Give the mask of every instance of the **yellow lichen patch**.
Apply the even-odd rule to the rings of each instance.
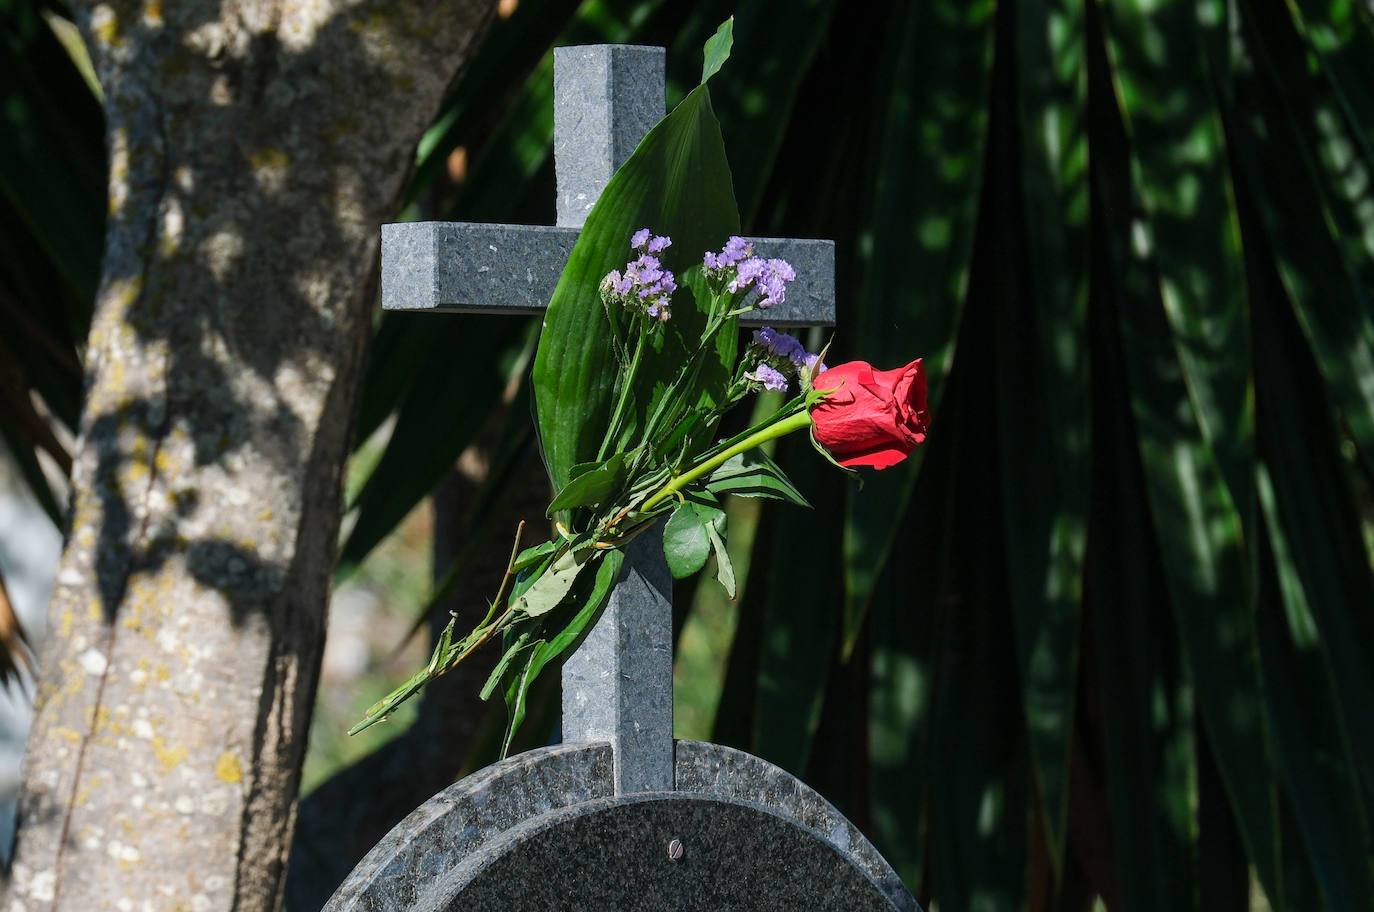
[[[215,766],[215,773],[221,780],[230,783],[239,783],[242,779],[242,771],[237,757],[229,752],[223,752]]]
[[[100,604],[98,600],[92,599],[87,606],[86,614],[88,619],[93,622],[97,622],[101,620],[103,616],[103,612]]]
[[[79,733],[72,729],[67,727],[57,727],[52,730],[52,734],[69,742],[74,743],[78,742],[81,737]]]
[[[267,147],[255,151],[250,157],[250,163],[254,169],[284,169],[290,164],[290,158],[284,151],[273,147]]]
[[[101,43],[112,47],[120,45],[119,23],[112,10],[107,7],[99,7],[97,11],[105,14],[92,17],[92,30],[96,38]]]
[[[59,635],[61,639],[67,639],[71,634],[74,621],[74,613],[71,609],[67,609],[62,612],[59,621]]]
[[[159,449],[156,454],[154,460],[154,464],[157,470],[161,474],[165,474],[171,469],[171,458],[165,449]]]
[[[159,0],[148,0],[144,3],[143,10],[143,19],[146,24],[153,26],[159,26],[163,24],[162,6]]]
[[[174,769],[187,759],[188,753],[187,749],[183,746],[178,745],[170,747],[166,746],[164,740],[159,736],[154,736],[153,741],[153,746],[156,757],[164,773]]]
[[[128,277],[123,277],[110,280],[108,287],[107,297],[113,305],[121,310],[126,309],[134,303],[142,292],[143,280],[142,274],[138,274]]]
[[[160,664],[154,669],[154,675],[157,681],[162,682],[166,682],[170,677],[170,673],[166,665]]]
[[[257,515],[258,520],[262,522],[268,522],[273,518],[274,514],[270,508],[263,508]]]
[[[93,730],[98,731],[109,726],[110,718],[110,713],[107,707],[102,706],[96,709],[94,720]]]

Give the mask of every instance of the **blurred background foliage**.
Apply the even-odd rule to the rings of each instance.
[[[690,582],[677,591],[678,735],[742,746],[803,777],[867,831],[925,904],[943,910],[1374,910],[1374,575],[1374,80],[1374,12],[1356,0],[937,0],[843,4],[830,0],[504,0],[500,19],[420,146],[404,218],[553,223],[552,46],[612,42],[666,45],[671,106],[696,82],[703,40],[733,12],[737,51],[713,87],[747,234],[836,238],[839,319],[831,356],[892,366],[923,354],[931,382],[933,434],[908,464],[849,486],[795,442],[774,454],[816,506],[810,515],[741,501],[729,506],[739,601]],[[534,330],[526,319],[380,317],[357,427],[340,569],[340,597],[366,593],[378,622],[331,630],[354,649],[351,677],[325,679],[308,773],[291,907],[314,909],[372,840],[418,802],[374,785],[381,739],[341,744],[341,730],[426,651],[392,652],[427,609],[477,597],[477,567],[504,559],[514,500],[542,501],[526,385]],[[59,523],[102,236],[104,163],[99,95],[63,7],[40,0],[0,0],[0,321],[0,431],[32,490]],[[500,703],[451,738],[420,726],[441,783],[493,757]],[[370,822],[355,846],[324,825],[342,804]],[[556,723],[546,687],[525,745],[546,740]],[[427,699],[417,712],[474,712]]]

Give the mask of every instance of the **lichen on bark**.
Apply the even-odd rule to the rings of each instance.
[[[394,213],[419,137],[492,16],[495,0],[413,0],[373,3],[264,0],[86,4],[77,14],[104,88],[110,168],[107,240],[86,365],[86,397],[75,463],[71,528],[51,608],[53,634],[44,650],[36,718],[26,758],[19,835],[4,909],[275,909],[279,906],[303,750],[315,688],[339,519],[340,481],[375,291],[378,224]]]

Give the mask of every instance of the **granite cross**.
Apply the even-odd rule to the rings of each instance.
[[[563,668],[563,744],[537,748],[505,759],[454,783],[407,816],[357,865],[325,906],[325,912],[482,912],[522,908],[559,908],[576,912],[739,909],[835,912],[921,912],[902,880],[853,824],[803,782],[761,759],[721,745],[672,739],[671,583],[656,534],[644,534],[628,544],[626,565],[601,619]],[[388,309],[537,313],[549,299],[581,224],[612,174],[664,112],[663,50],[615,46],[559,49],[555,56],[555,154],[559,189],[558,226],[541,228],[493,225],[421,224],[385,226],[383,237],[383,302]],[[830,242],[754,239],[758,252],[792,261],[799,278],[788,290],[788,309],[772,308],[767,318],[776,325],[829,325],[833,314],[833,247]]]
[[[665,112],[664,49],[653,47],[606,45],[555,49],[555,160],[558,194],[556,227],[426,222],[382,226],[382,301],[384,309],[444,313],[538,313],[546,307],[587,214],[613,174]],[[626,565],[601,618],[563,668],[562,738],[565,743],[606,741],[611,743],[615,794],[674,790],[671,581],[656,535],[642,535],[628,546]],[[758,255],[788,259],[798,274],[783,305],[744,318],[777,326],[828,326],[834,323],[833,241],[754,238]]]

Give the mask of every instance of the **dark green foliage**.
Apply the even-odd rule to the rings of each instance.
[[[736,199],[748,234],[836,238],[839,319],[829,363],[860,357],[885,369],[924,356],[933,412],[930,440],[907,464],[849,484],[793,440],[767,460],[719,469],[712,492],[765,497],[748,562],[739,562],[740,622],[715,649],[730,658],[714,735],[796,771],[862,824],[919,895],[946,909],[1075,909],[1096,893],[1116,912],[1247,909],[1252,875],[1273,909],[1359,911],[1374,904],[1374,716],[1365,705],[1374,689],[1374,302],[1374,16],[1356,0],[1123,0],[931,0],[864,4],[787,0],[698,3],[522,0],[460,82],[421,150],[411,198],[427,200],[426,217],[552,223],[550,45],[609,41],[668,45],[669,104],[683,100],[700,79],[702,43],[734,12],[734,54],[691,105],[714,107],[733,179],[715,203]],[[102,152],[96,103],[32,3],[0,3],[6,141],[0,154],[0,353],[5,438],[54,514],[33,453],[50,445],[20,404],[34,388],[57,419],[74,428],[80,391],[79,349],[98,272]],[[419,501],[488,422],[508,375],[529,375],[531,329],[520,320],[380,320],[359,421],[361,438],[397,416],[386,453],[360,495],[343,563],[354,565]],[[614,465],[583,472],[595,423],[569,414],[544,449],[568,507],[589,503],[616,478]],[[677,572],[711,568],[713,506],[688,502],[669,521]],[[592,295],[605,264],[576,258],[561,295]],[[707,224],[718,204],[693,198],[700,237],[713,243],[733,224]],[[550,349],[535,374],[597,388],[597,378],[564,374]],[[519,656],[529,669],[555,659],[570,643],[545,643]],[[470,167],[462,184],[447,181],[443,162],[461,144]],[[527,409],[513,408],[510,428],[499,439],[528,434]],[[712,135],[699,149],[713,174],[724,169]],[[673,252],[688,259],[709,245],[684,236]],[[567,345],[603,345],[588,332],[567,332]],[[617,229],[638,227],[638,197]]]

